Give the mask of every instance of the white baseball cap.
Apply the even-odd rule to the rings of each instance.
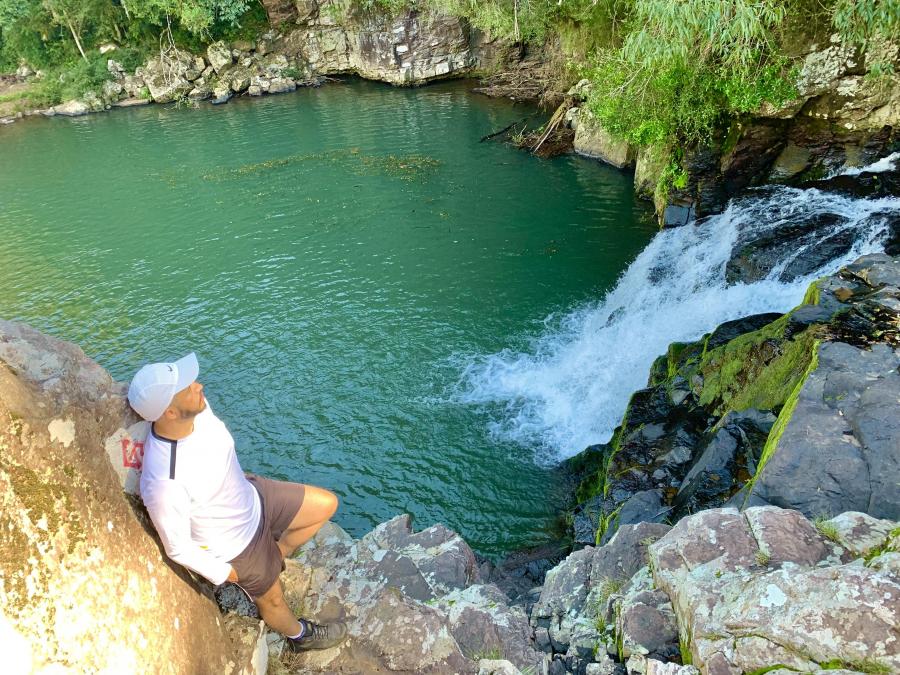
[[[145,365],[136,373],[131,382],[128,393],[128,400],[133,409],[146,420],[152,422],[160,418],[170,404],[174,395],[196,380],[199,372],[199,366],[196,356],[193,352],[172,363],[155,363]]]

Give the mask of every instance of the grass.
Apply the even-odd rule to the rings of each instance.
[[[840,536],[837,527],[824,516],[819,516],[814,519],[813,523],[817,531],[826,539],[835,543],[840,543]]]
[[[767,567],[771,560],[771,554],[767,552],[762,550],[758,550],[755,555],[755,559],[758,565],[762,567]]]

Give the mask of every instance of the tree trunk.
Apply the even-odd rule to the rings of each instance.
[[[88,60],[85,53],[83,48],[78,34],[73,26],[72,22],[63,13],[63,17],[73,37],[77,47],[83,59],[87,62]]]

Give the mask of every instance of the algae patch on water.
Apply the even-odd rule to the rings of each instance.
[[[432,175],[441,164],[439,160],[420,154],[388,155],[367,154],[354,147],[323,152],[291,155],[247,164],[234,168],[219,169],[202,174],[202,180],[220,182],[239,179],[250,176],[258,176],[266,172],[304,163],[313,163],[335,166],[360,176],[373,175],[387,176],[409,182],[426,179]]]

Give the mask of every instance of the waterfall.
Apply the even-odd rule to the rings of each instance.
[[[511,441],[536,450],[536,461],[550,464],[580,451],[591,444],[607,441],[620,422],[631,393],[646,386],[650,365],[672,342],[696,340],[722,322],[761,312],[784,312],[799,304],[810,281],[833,272],[861,255],[883,250],[888,215],[900,213],[899,198],[859,199],[812,189],[768,187],[731,202],[725,212],[684,227],[661,231],[623,273],[614,288],[600,300],[580,307],[558,320],[548,319],[543,334],[536,336],[527,351],[474,356],[466,360],[456,396],[462,402],[485,407],[491,415],[490,432],[498,440]],[[816,222],[829,224],[775,248],[777,258],[764,277],[750,283],[727,283],[727,262],[746,242],[778,236],[798,222]],[[850,249],[814,268],[805,260],[835,237],[842,237]],[[784,272],[799,262],[804,274],[793,279]]]

